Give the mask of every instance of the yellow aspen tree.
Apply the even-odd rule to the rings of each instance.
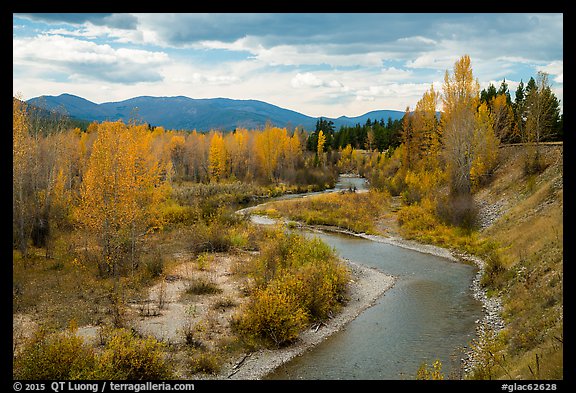
[[[168,144],[168,147],[170,159],[174,173],[178,178],[182,178],[185,174],[184,159],[185,141],[185,137],[182,135],[172,135]]]
[[[285,157],[286,167],[291,170],[294,170],[296,166],[298,161],[302,156],[302,151],[300,139],[298,134],[295,130],[292,136],[286,140],[285,145]]]
[[[72,176],[79,171],[79,158],[77,144],[78,134],[73,130],[65,131],[61,128],[56,128],[55,132],[47,134],[39,140],[39,150],[42,169],[39,180],[39,188],[36,193],[37,216],[32,229],[32,239],[35,246],[45,247],[46,257],[51,257],[52,247],[53,231],[68,224],[73,192],[73,181]]]
[[[317,151],[317,156],[319,161],[323,166],[325,161],[324,158],[324,148],[326,140],[326,136],[324,135],[323,130],[320,130],[318,134]]]
[[[365,162],[365,156],[359,151],[355,149],[353,149],[351,159],[352,160],[352,164],[357,170],[358,171],[364,166]]]
[[[437,158],[440,148],[440,141],[439,126],[436,114],[439,95],[434,89],[433,84],[429,90],[425,92],[420,100],[416,104],[414,115],[414,123],[415,132],[418,136],[416,139],[417,148],[419,153],[418,155],[420,159],[425,158],[424,166],[428,168],[432,166],[437,166]]]
[[[221,180],[226,176],[227,172],[227,154],[222,134],[218,132],[214,132],[210,143],[209,158],[209,170],[210,180],[217,182]]]
[[[480,106],[475,116],[475,124],[473,142],[473,152],[474,150],[472,165],[470,174],[472,185],[476,187],[481,184],[484,178],[492,172],[497,162],[498,147],[500,142],[494,131],[489,109],[484,101]]]
[[[254,144],[254,153],[257,159],[259,167],[262,173],[263,177],[270,181],[275,181],[277,173],[279,159],[280,159],[287,132],[286,129],[281,129],[274,127],[267,127],[266,129],[256,134]]]
[[[444,80],[442,101],[443,105],[443,111],[441,119],[442,129],[442,139],[451,193],[455,195],[462,194],[470,194],[471,190],[470,172],[473,160],[473,144],[475,124],[475,115],[479,99],[479,82],[474,79],[469,55],[464,55],[455,63],[452,76],[446,71]]]
[[[512,122],[514,114],[512,109],[508,102],[505,94],[500,94],[491,99],[490,107],[491,111],[490,115],[492,120],[494,131],[496,135],[500,140],[504,140],[508,138],[512,135]]]
[[[353,150],[354,150],[351,145],[352,144],[347,144],[344,149],[341,150],[340,154],[340,158],[338,163],[338,167],[339,167],[341,172],[345,173],[349,173],[352,172],[353,168],[352,158],[353,156]]]
[[[376,146],[376,143],[375,134],[372,128],[370,128],[367,133],[366,142],[366,149],[371,152]]]
[[[235,178],[240,179],[246,175],[247,169],[247,165],[249,158],[249,152],[248,147],[249,139],[248,130],[243,128],[238,128],[232,133],[230,133],[226,136],[225,141],[226,149],[228,153],[230,172]]]
[[[28,200],[29,166],[28,162],[32,149],[32,145],[33,141],[28,132],[28,120],[26,110],[26,104],[16,97],[13,101],[13,207],[13,241],[15,246],[20,250],[23,255],[27,255],[29,232],[29,227],[28,223],[29,219]]]
[[[130,267],[134,268],[136,240],[140,235],[144,234],[151,219],[152,207],[165,197],[162,192],[166,189],[161,187],[158,163],[151,154],[150,135],[143,126],[135,126],[127,127],[123,122],[103,122],[98,126],[97,137],[94,142],[81,189],[79,206],[76,212],[76,218],[83,228],[97,236],[101,250],[101,258],[99,262],[100,273],[111,273],[117,277],[125,261],[132,261]]]
[[[209,161],[210,139],[206,134],[199,133],[194,129],[186,138],[186,160],[190,175],[192,179],[198,182],[201,182],[209,180]]]
[[[279,179],[284,177],[290,167],[290,163],[293,161],[290,155],[290,137],[288,136],[288,132],[286,128],[273,128],[272,131],[274,137],[277,141],[278,155],[279,153],[278,161],[276,167],[276,174]]]

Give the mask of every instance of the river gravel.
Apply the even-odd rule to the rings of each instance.
[[[229,369],[230,374],[223,377],[231,379],[260,379],[284,363],[320,342],[357,316],[362,311],[374,303],[377,298],[394,284],[395,278],[374,269],[351,263],[355,267],[353,271],[363,272],[353,287],[354,299],[358,297],[357,304],[347,306],[342,313],[337,316],[338,320],[334,325],[332,319],[325,331],[321,332],[324,327],[318,330],[319,335],[312,334],[310,330],[302,334],[302,341],[294,346],[279,350],[266,350],[239,360],[240,367]],[[394,236],[387,237],[354,232],[332,226],[314,225],[306,225],[299,223],[299,227],[317,231],[336,232],[389,244],[457,261],[474,264],[478,269],[471,285],[472,297],[481,302],[484,312],[484,317],[476,321],[477,343],[481,348],[484,344],[484,333],[490,330],[495,334],[504,328],[504,322],[500,315],[502,310],[501,299],[495,296],[488,297],[486,291],[479,284],[485,268],[484,260],[474,256],[460,253],[441,247],[420,243]],[[480,362],[478,355],[473,349],[469,349],[461,360],[465,377]],[[253,222],[266,225],[275,224],[277,220],[262,216],[251,214],[250,217]],[[254,208],[247,208],[237,213],[250,214]],[[389,278],[381,277],[382,283],[378,284],[379,278],[371,270]],[[362,278],[366,276],[375,276],[365,282]],[[373,290],[381,286],[385,288],[380,292]],[[385,287],[386,280],[390,280],[389,285]]]
[[[470,287],[473,297],[477,300],[481,302],[484,313],[484,317],[476,321],[476,332],[477,340],[476,344],[481,348],[485,343],[485,333],[490,331],[495,335],[506,326],[501,316],[502,308],[502,303],[500,298],[496,296],[488,297],[486,291],[480,284],[485,268],[485,262],[481,259],[472,255],[457,252],[438,246],[424,244],[394,236],[386,237],[361,233],[357,233],[334,227],[317,225],[311,226],[301,225],[305,228],[318,231],[335,232],[363,238],[379,242],[386,243],[405,248],[449,259],[449,260],[463,262],[475,265],[478,269]],[[461,359],[464,373],[464,377],[469,374],[480,361],[478,354],[471,347],[465,354],[464,358]]]
[[[277,349],[267,349],[243,355],[223,367],[221,372],[212,378],[219,379],[252,380],[261,379],[278,367],[320,343],[334,333],[340,330],[348,323],[358,316],[361,312],[370,307],[389,289],[394,285],[396,278],[371,267],[363,266],[348,260],[345,260],[350,269],[352,277],[350,283],[349,300],[340,312],[319,327],[314,326],[301,333],[297,341],[288,347]]]

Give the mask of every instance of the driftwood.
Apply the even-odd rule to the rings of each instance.
[[[322,325],[327,326],[325,327],[329,326],[324,322],[322,321],[312,326],[314,329],[314,333],[316,333]]]
[[[249,352],[251,353],[246,354],[242,359],[235,364],[232,368],[234,370],[236,370],[230,374],[229,374],[227,378],[229,378],[236,374],[240,369],[240,368],[247,358],[251,356],[253,352]]]

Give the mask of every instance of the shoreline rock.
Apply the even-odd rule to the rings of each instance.
[[[364,233],[358,233],[337,227],[320,225],[309,225],[298,223],[300,228],[316,231],[321,231],[344,234],[383,243],[391,244],[400,247],[445,258],[455,262],[464,262],[476,266],[478,270],[470,286],[473,298],[481,302],[484,313],[484,317],[476,321],[476,338],[480,348],[483,344],[484,333],[489,330],[496,334],[505,327],[504,321],[501,317],[502,305],[501,299],[497,297],[488,297],[486,290],[481,287],[480,283],[485,267],[485,262],[481,259],[475,256],[459,253],[442,247],[420,243],[398,237],[386,237],[378,235],[371,235]],[[463,378],[471,372],[479,360],[475,351],[471,347],[461,360],[463,365]],[[279,220],[266,218],[270,222],[261,222],[261,224],[272,224]],[[260,217],[266,216],[251,215],[251,219],[255,216]],[[285,223],[289,221],[281,219]]]

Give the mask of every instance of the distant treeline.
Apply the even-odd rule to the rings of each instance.
[[[355,149],[362,149],[383,151],[391,147],[396,148],[401,142],[402,120],[393,120],[389,117],[387,121],[374,119],[375,120],[368,119],[364,125],[358,123],[354,126],[343,126],[336,131],[333,122],[321,118],[317,121],[315,129],[308,137],[306,146],[309,151],[316,151],[318,143],[318,133],[323,130],[326,140],[323,151],[343,149],[348,145]]]

